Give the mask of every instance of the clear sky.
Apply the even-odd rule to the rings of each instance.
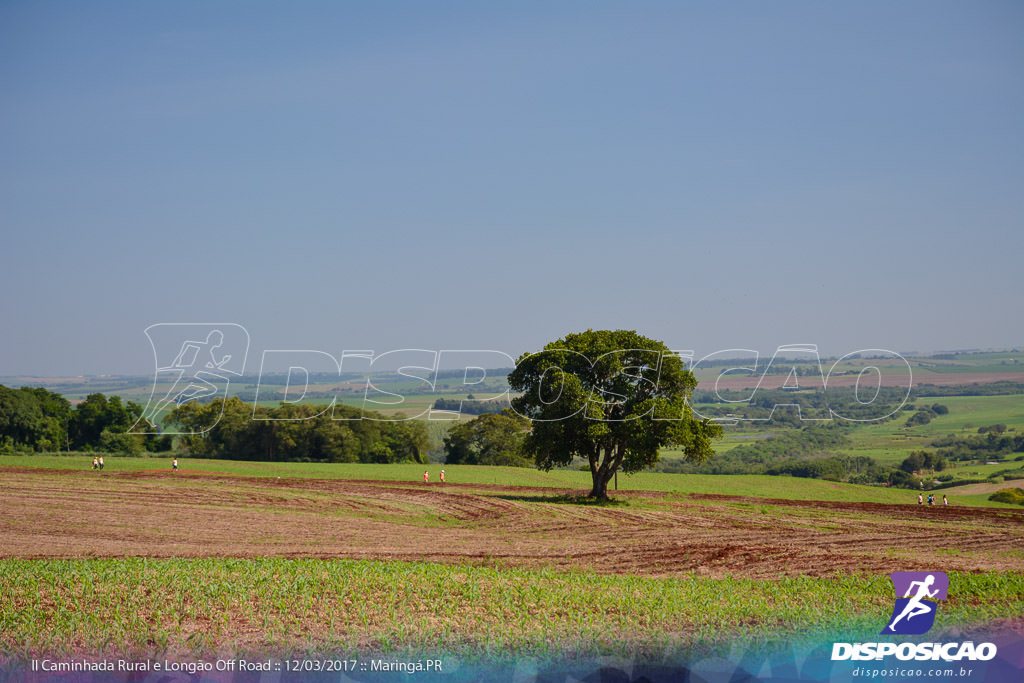
[[[701,355],[734,346],[770,353],[780,344],[815,343],[828,355],[868,348],[927,350],[1024,345],[1024,4],[1017,2],[349,2],[5,2],[0,9],[0,374],[151,373],[153,356],[142,330],[159,322],[235,322],[250,330],[252,372],[262,349],[499,349],[514,356],[585,328],[630,328]]]

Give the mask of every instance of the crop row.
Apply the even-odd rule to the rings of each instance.
[[[756,642],[807,635],[852,638],[876,633],[892,609],[892,588],[887,576],[802,577],[773,580],[638,577],[580,572],[539,571],[425,563],[298,559],[133,559],[75,560],[0,560],[0,653],[12,658],[56,654],[203,657],[252,653],[381,652],[529,653],[535,656],[633,655],[672,656],[729,640]],[[950,600],[940,610],[937,628],[958,628],[1024,614],[1024,575],[1015,573],[951,574]]]

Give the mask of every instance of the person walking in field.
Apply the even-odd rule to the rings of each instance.
[[[101,471],[104,467],[104,462],[103,455],[99,457],[98,466]]]
[[[919,493],[918,498],[918,504],[921,505],[923,504],[923,494]]]
[[[99,466],[98,463],[98,458],[94,457],[92,465],[93,470],[97,470]]]
[[[928,503],[929,507],[934,505],[934,496],[933,494],[929,494],[928,499]]]
[[[943,498],[943,506],[948,506],[948,500],[946,495],[944,495]]]
[[[439,479],[440,477],[440,483],[443,484],[445,483],[445,472],[443,468],[440,472]]]
[[[425,471],[423,475],[423,480],[425,484],[429,483],[429,472]]]
[[[178,462],[177,458],[175,458],[172,463],[172,472],[176,472],[178,469]]]

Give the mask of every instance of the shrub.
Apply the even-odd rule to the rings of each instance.
[[[1009,503],[1024,506],[1024,489],[1018,488],[1007,488],[996,492],[989,497],[989,501]]]

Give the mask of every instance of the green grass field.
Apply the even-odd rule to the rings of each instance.
[[[1001,423],[1020,431],[1024,430],[1024,395],[995,396],[954,396],[919,399],[916,403],[921,405],[942,404],[949,408],[949,413],[935,418],[928,424],[915,427],[910,430],[918,434],[936,436],[959,431],[976,431],[977,427]]]
[[[930,423],[908,428],[904,426],[912,411],[903,412],[894,420],[884,422],[848,423],[850,444],[836,449],[845,454],[868,456],[887,466],[896,466],[914,450],[934,450],[931,444],[936,438],[950,434],[969,436],[977,434],[977,427],[1003,423],[1011,430],[1024,431],[1024,395],[1001,396],[973,396],[925,398],[916,400],[916,405],[927,406],[937,403],[947,406],[949,413],[935,417]],[[726,427],[726,438],[716,444],[716,451],[723,453],[744,443],[751,443],[750,438],[760,433],[746,425],[738,427]],[[761,427],[761,433],[781,430],[769,423]]]
[[[875,634],[893,604],[888,577],[842,576],[822,579],[794,578],[765,581],[692,577],[661,579],[567,571],[535,571],[426,563],[293,559],[124,559],[102,560],[0,560],[0,653],[12,658],[84,653],[141,657],[210,657],[220,653],[290,656],[322,652],[426,652],[497,658],[527,654],[534,657],[627,656],[669,657],[736,640],[752,642],[808,635],[862,640]],[[997,571],[983,575],[951,573],[951,598],[943,607],[937,628],[941,631],[1024,614],[1024,574]]]
[[[448,482],[455,484],[495,484],[505,486],[568,488],[584,493],[591,488],[590,472],[565,470],[541,471],[529,468],[403,464],[366,464],[276,463],[187,458],[179,458],[179,467],[184,470],[257,477],[283,477],[421,482],[424,469],[430,471],[434,483],[441,466],[445,468]],[[915,492],[903,489],[846,484],[821,480],[761,475],[698,475],[642,472],[618,477],[618,490],[670,492],[681,494],[716,494],[758,498],[852,502],[905,503],[916,497]],[[14,466],[90,470],[92,456],[27,455],[23,456],[0,456],[0,466]],[[95,475],[106,476],[116,473],[159,469],[170,470],[171,458],[146,458],[107,456],[105,469]],[[1014,507],[1006,504],[988,501],[986,495],[960,496],[953,489],[947,492],[959,504],[993,507]],[[994,466],[973,466],[972,471],[982,472]]]

